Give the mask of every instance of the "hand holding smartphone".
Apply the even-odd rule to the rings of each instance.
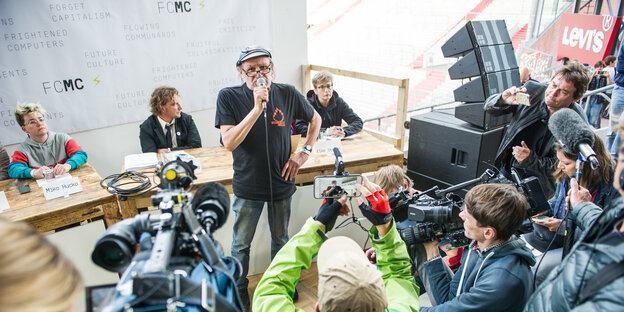
[[[551,218],[551,217],[543,215],[535,217],[532,217],[532,220],[536,223],[543,223],[547,220]]]

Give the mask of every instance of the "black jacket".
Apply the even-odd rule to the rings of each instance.
[[[530,81],[528,81],[524,86],[530,96],[530,106],[520,105],[507,105],[501,102],[501,94],[496,94],[489,97],[485,102],[484,109],[492,115],[497,116],[508,113],[513,113],[512,121],[506,128],[505,133],[496,155],[495,164],[498,168],[502,168],[505,164],[505,160],[510,159],[512,150],[512,145],[519,133],[536,122],[543,120],[547,122],[549,118],[548,111],[544,98],[547,85]],[[542,144],[531,151],[528,159],[519,164],[514,160],[514,167],[520,170],[523,178],[534,176],[538,178],[544,191],[546,198],[550,198],[554,195],[555,189],[555,181],[553,173],[556,168],[557,159],[556,154],[552,149],[555,140],[550,131],[546,131],[546,137],[542,140]],[[577,103],[572,103],[569,108],[573,109],[586,121],[587,121],[584,111]]]
[[[163,148],[170,148],[173,150],[177,150],[201,147],[201,139],[196,126],[191,116],[182,112],[181,117],[176,119],[174,124],[176,133],[178,147],[171,148],[171,142],[166,142],[164,131],[159,122],[157,116],[152,115],[140,125],[140,140],[142,151],[143,153],[150,152],[157,152],[158,149]]]
[[[322,117],[321,132],[333,126],[340,126],[343,119],[349,125],[343,129],[345,136],[349,136],[359,132],[362,130],[363,124],[361,118],[356,114],[352,110],[343,99],[339,97],[338,93],[334,90],[329,102],[327,108],[322,106],[313,90],[307,92],[307,98],[309,102],[319,114]],[[300,134],[305,137],[307,135],[308,127],[308,122],[303,120],[297,120],[295,127],[295,133]]]
[[[624,298],[624,275],[603,286],[592,296],[583,302],[579,300],[577,295],[588,286],[588,281],[595,276],[607,265],[617,261],[624,261],[624,237],[617,227],[624,216],[624,208],[621,199],[615,199],[604,210],[592,203],[588,202],[577,205],[570,213],[572,218],[577,225],[577,231],[581,231],[581,239],[577,241],[570,252],[555,269],[554,268],[525,305],[524,311],[530,312],[551,311],[621,311]]]

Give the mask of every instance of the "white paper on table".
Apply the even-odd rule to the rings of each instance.
[[[124,158],[124,169],[127,171],[144,169],[156,167],[158,161],[157,154],[153,152],[148,153],[126,155]]]
[[[10,207],[4,191],[0,191],[0,212],[5,211],[3,210],[8,210]]]

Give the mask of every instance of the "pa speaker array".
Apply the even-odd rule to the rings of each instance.
[[[415,181],[417,187],[424,190],[436,184],[442,188],[479,177],[493,162],[504,131],[503,126],[510,122],[512,115],[492,116],[483,110],[484,102],[490,95],[500,93],[513,86],[520,86],[520,81],[518,67],[510,37],[503,19],[491,21],[472,21],[467,23],[442,46],[442,51],[445,57],[457,57],[459,61],[449,68],[450,79],[463,79],[465,83],[454,91],[455,101],[466,103],[456,107],[454,111],[438,111],[411,118],[408,158],[408,173]]]
[[[455,117],[486,130],[506,125],[510,118],[494,118],[488,114],[481,108],[479,113],[483,117],[475,118],[475,107],[482,106],[487,98],[493,94],[500,93],[511,87],[520,85],[518,66],[511,40],[504,20],[493,20],[489,21],[470,21],[448,40],[442,47],[444,57],[462,57],[448,69],[451,79],[470,79],[454,91],[454,97],[456,102],[465,102],[470,104],[471,109],[459,109],[455,111]]]

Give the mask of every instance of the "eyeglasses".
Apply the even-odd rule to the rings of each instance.
[[[39,117],[41,118],[35,119],[30,120],[27,124],[29,126],[35,125],[39,123],[45,123],[46,121],[47,120],[43,117]]]
[[[255,77],[259,74],[258,73],[264,74],[268,74],[271,70],[271,66],[270,65],[268,66],[260,66],[258,70],[251,69],[243,72],[249,77]]]
[[[319,90],[332,90],[333,86],[332,84],[328,84],[326,85],[320,85],[316,87]]]

